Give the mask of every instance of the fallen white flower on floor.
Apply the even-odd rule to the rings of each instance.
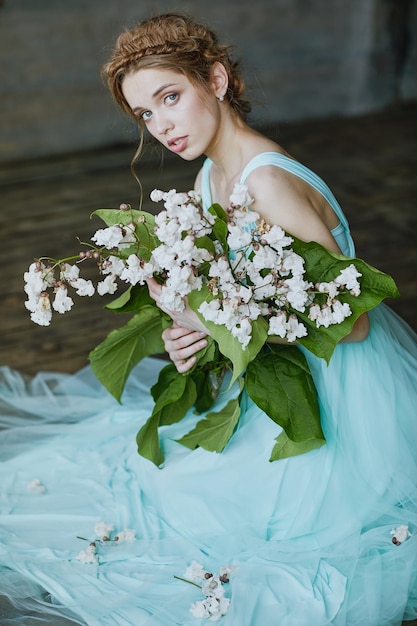
[[[208,618],[212,621],[217,621],[226,614],[230,604],[230,599],[223,597],[215,597],[211,596],[203,600],[197,602],[191,605],[190,611],[193,616],[197,618]]]
[[[124,529],[124,530],[120,532],[114,537],[113,541],[124,542],[131,542],[135,541],[136,537],[135,538],[136,531],[132,529]]]
[[[114,525],[108,522],[100,521],[94,526],[95,540],[91,541],[87,549],[80,552],[75,558],[85,564],[98,564],[99,560],[99,556],[97,553],[97,545],[102,546],[110,544],[116,544],[124,542],[134,542],[136,539],[136,530],[126,528],[112,537],[110,536],[114,530]],[[87,538],[79,536],[77,538],[85,541],[89,541]]]
[[[102,521],[95,525],[94,530],[95,533],[98,538],[104,541],[108,541],[110,538],[111,533],[114,529],[114,525],[113,524]]]
[[[390,534],[393,535],[392,540],[392,541],[395,545],[399,545],[405,541],[410,537],[412,536],[412,534],[409,530],[409,529],[407,525],[400,525],[390,531]]]
[[[34,493],[42,494],[46,492],[46,488],[45,486],[41,484],[40,480],[37,478],[28,483],[27,488],[30,491]]]
[[[96,546],[94,542],[89,544],[86,550],[81,551],[75,558],[84,564],[98,564],[98,556],[96,553]]]
[[[199,582],[203,580],[207,572],[205,571],[200,563],[193,561],[189,567],[186,570],[184,574],[185,579],[189,580],[192,582]]]
[[[212,621],[216,621],[226,614],[231,600],[225,597],[225,590],[223,584],[229,582],[229,578],[232,568],[228,565],[224,567],[220,568],[220,575],[215,575],[205,570],[200,563],[193,561],[186,570],[183,578],[175,576],[178,579],[196,586],[200,588],[206,597],[192,604],[190,608],[191,614],[197,618],[206,618]],[[196,583],[201,582],[201,585]]]

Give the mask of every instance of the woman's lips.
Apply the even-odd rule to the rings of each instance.
[[[175,138],[168,140],[168,146],[170,150],[176,153],[178,153],[184,150],[187,146],[188,141],[188,137],[186,135],[185,137],[181,137]]]

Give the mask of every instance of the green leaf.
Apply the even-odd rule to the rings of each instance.
[[[187,412],[195,403],[197,396],[195,383],[190,376],[179,373],[171,362],[160,371],[157,383],[152,387],[151,392],[155,400],[154,413],[159,413],[159,425],[170,425],[179,421],[184,417]]]
[[[156,400],[153,411],[151,416],[138,432],[136,439],[138,447],[138,453],[158,466],[165,460],[159,441],[158,430],[159,426],[168,426],[181,420],[193,405],[196,399],[196,388],[194,382],[189,376],[179,373],[171,362],[160,371],[157,383],[151,389],[151,393]]]
[[[106,304],[104,308],[118,312],[122,312],[122,310],[131,299],[131,293],[133,288],[131,285],[126,291],[112,301],[110,303]]]
[[[214,366],[216,366],[216,363],[219,357],[219,352],[217,344],[211,336],[206,337],[207,342],[207,346],[196,353],[197,362],[194,366],[190,371],[192,373],[197,370],[201,370],[205,366],[214,362]]]
[[[294,346],[287,346],[273,345],[270,352],[262,352],[248,366],[246,374],[246,386],[248,395],[271,419],[281,426],[291,440],[300,443],[314,439],[324,440],[320,422],[320,410],[316,390],[307,361],[301,351]]]
[[[202,413],[210,409],[216,397],[213,393],[213,390],[211,382],[211,374],[209,370],[204,371],[199,371],[192,375],[196,388],[197,395],[195,405],[195,412],[198,414]]]
[[[214,239],[219,241],[224,252],[228,252],[228,247],[227,238],[228,232],[227,225],[222,221],[218,220],[212,227],[212,232]]]
[[[225,373],[230,367],[229,361],[219,354],[219,350],[215,341],[210,337],[208,337],[208,345],[206,349],[206,353],[200,358],[195,367],[191,370],[189,374],[193,379],[195,383],[197,391],[197,398],[195,404],[195,413],[203,413],[210,409],[210,408],[218,396]]]
[[[204,248],[214,255],[216,253],[216,249],[213,241],[206,235],[202,235],[204,236],[197,237],[195,241],[195,246],[198,248]]]
[[[175,405],[172,403],[165,406],[163,411],[161,411],[161,418],[160,425],[168,425],[180,421],[194,405],[197,399],[197,389],[194,380],[188,375],[182,375],[185,379],[185,384],[182,396],[177,400]]]
[[[208,212],[209,212],[220,220],[227,224],[229,220],[227,213],[221,205],[217,203],[214,203],[209,207]]]
[[[112,331],[103,342],[98,345],[89,355],[92,370],[100,381],[116,399],[120,401],[125,384],[132,369],[140,360],[146,356],[163,352],[164,346],[161,336],[161,315],[156,306],[144,306],[127,324],[120,328]]]
[[[131,210],[109,209],[98,209],[91,215],[96,215],[102,219],[108,227],[119,224],[126,225],[135,223],[135,232],[137,239],[137,243],[133,244],[127,248],[118,250],[119,255],[126,258],[133,253],[145,261],[149,261],[153,249],[159,245],[159,240],[154,233],[155,227],[155,216],[149,212],[130,209]]]
[[[153,251],[160,243],[154,232],[155,228],[155,217],[147,214],[146,222],[138,222],[135,227],[135,231],[139,244],[135,252],[139,258],[147,262],[150,260]],[[143,211],[141,215],[144,215]]]
[[[325,439],[314,438],[300,442],[295,442],[289,439],[284,430],[276,439],[276,443],[271,453],[270,462],[306,453],[319,448],[325,443]]]
[[[207,211],[216,217],[215,223],[212,227],[212,238],[219,241],[224,251],[228,250],[227,238],[228,232],[227,224],[228,222],[228,217],[226,213],[222,207],[217,204],[213,204]]]
[[[159,442],[158,432],[159,420],[159,413],[153,413],[144,425],[138,432],[136,438],[138,449],[138,453],[152,462],[159,467],[163,463],[164,457]]]
[[[305,263],[306,275],[311,282],[329,282],[339,275],[340,271],[353,264],[362,275],[359,279],[361,290],[359,297],[352,296],[349,292],[342,292],[338,298],[342,303],[347,302],[352,310],[352,315],[347,318],[340,324],[317,328],[315,323],[308,319],[307,314],[296,312],[297,316],[303,321],[308,330],[308,335],[298,340],[304,346],[315,355],[329,361],[336,345],[344,337],[350,333],[356,320],[360,315],[376,306],[387,297],[393,298],[398,297],[399,293],[392,277],[380,271],[358,258],[350,258],[330,251],[316,242],[304,242],[290,235],[294,238],[292,246],[294,251],[304,257]],[[327,297],[323,295],[323,301]]]
[[[240,415],[240,393],[238,397],[229,401],[224,408],[216,412],[211,412],[207,414],[205,419],[199,421],[193,430],[177,441],[188,448],[193,449],[200,447],[213,452],[222,452],[232,435],[238,422]],[[239,382],[241,392],[244,383],[242,378]]]
[[[188,301],[190,306],[197,314],[208,330],[210,335],[216,342],[221,353],[230,360],[232,364],[233,373],[229,389],[237,379],[245,370],[248,364],[262,348],[267,338],[267,332],[268,324],[263,318],[259,318],[252,323],[252,338],[245,351],[237,338],[233,337],[230,332],[222,325],[218,325],[208,321],[197,311],[202,302],[213,300],[213,297],[208,287],[204,286],[200,290],[191,292],[188,296]]]
[[[148,305],[151,306],[155,306],[155,301],[150,297],[147,285],[134,285],[136,286],[131,286],[120,296],[105,306],[106,309],[112,310],[118,313],[129,313],[137,311],[144,306]]]
[[[152,396],[155,402],[159,399],[157,398],[162,395],[170,384],[177,379],[182,379],[183,375],[177,371],[175,366],[171,361],[167,365],[160,370],[157,381],[153,385],[150,390]],[[163,406],[163,403],[160,405]]]
[[[91,213],[102,219],[108,227],[119,224],[126,225],[133,223],[137,223],[141,220],[152,228],[155,226],[155,216],[148,212],[133,209],[125,210],[110,208],[100,208]]]

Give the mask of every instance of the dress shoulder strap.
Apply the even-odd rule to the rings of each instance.
[[[212,159],[206,158],[203,163],[202,169],[201,184],[201,194],[203,206],[206,211],[210,207],[212,203],[210,183],[210,171],[212,164]]]
[[[244,184],[248,176],[257,168],[270,165],[279,167],[297,176],[309,184],[323,196],[332,208],[340,221],[340,225],[331,231],[344,255],[355,257],[355,249],[353,241],[350,234],[349,224],[341,208],[334,195],[326,184],[320,177],[307,167],[287,156],[276,152],[265,152],[257,155],[244,167],[241,175],[240,182]],[[203,163],[201,185],[201,191],[203,206],[206,210],[212,204],[210,182],[210,170],[213,163],[208,157]]]
[[[310,169],[293,159],[283,154],[275,152],[265,152],[257,155],[246,165],[242,172],[240,180],[242,184],[246,181],[247,177],[256,169],[263,166],[271,165],[279,167],[297,176],[308,183],[322,195],[333,209],[340,222],[339,226],[332,230],[332,233],[344,254],[351,256],[355,256],[355,249],[353,241],[350,234],[350,230],[348,222],[339,204],[334,195],[325,182],[316,174]]]
[[[307,182],[323,196],[334,210],[343,226],[348,229],[348,223],[337,200],[325,182],[316,174],[308,168],[295,160],[283,154],[274,152],[265,152],[257,155],[246,165],[242,172],[240,182],[243,184],[251,173],[256,169],[262,166],[271,165],[279,167],[297,176]]]

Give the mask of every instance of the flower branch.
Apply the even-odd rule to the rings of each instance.
[[[164,208],[156,215],[122,204],[119,209],[100,209],[94,212],[107,225],[93,235],[89,251],[55,262],[53,269],[39,260],[25,274],[26,305],[33,321],[41,325],[50,325],[53,310],[63,314],[75,304],[67,291],[72,287],[78,296],[113,294],[124,284],[124,293],[106,307],[116,312],[134,314],[129,323],[111,333],[90,355],[91,367],[101,382],[119,401],[131,369],[144,357],[164,350],[161,334],[171,320],[149,296],[146,281],[153,276],[162,286],[160,303],[165,310],[182,312],[186,301],[209,331],[209,346],[197,354],[198,362],[188,374],[178,374],[172,364],[163,369],[153,391],[156,407],[137,435],[138,451],[159,466],[164,459],[158,438],[159,426],[173,422],[166,412],[174,413],[178,422],[192,407],[205,415],[193,431],[179,441],[184,445],[221,452],[232,435],[240,416],[240,401],[243,384],[253,401],[284,429],[271,455],[272,460],[313,449],[324,443],[315,388],[306,359],[295,343],[328,362],[338,342],[350,332],[357,318],[387,297],[396,297],[398,293],[393,279],[357,259],[351,259],[331,252],[316,242],[304,242],[290,235],[277,225],[269,225],[249,208],[252,201],[244,185],[237,185],[226,210],[216,203],[204,211],[199,193],[153,190],[151,201],[163,202]],[[229,386],[238,381],[237,394],[225,407],[209,412],[219,394],[222,380],[226,371],[230,371]],[[80,259],[92,258],[97,262],[99,279],[96,284],[80,277]],[[264,350],[265,342],[277,336],[288,344]],[[279,394],[286,395],[289,385],[294,402],[290,408],[279,401]],[[271,387],[277,390],[273,407],[266,401]]]

